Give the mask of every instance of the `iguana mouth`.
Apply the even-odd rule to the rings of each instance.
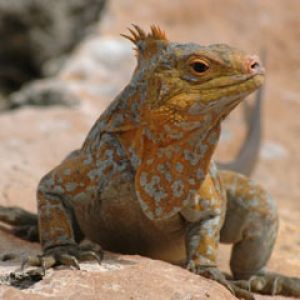
[[[232,85],[233,86],[238,86],[242,89],[243,89],[243,86],[246,90],[248,86],[249,88],[249,90],[257,89],[259,87],[263,84],[264,80],[264,73],[256,73],[258,74],[254,74],[248,78],[243,81],[237,83]],[[228,88],[230,86],[229,84]]]
[[[220,77],[217,79],[213,79],[214,83],[218,80],[222,81],[226,81],[224,83],[220,82],[220,84],[216,85],[212,88],[210,87],[208,88],[202,87],[202,91],[203,90],[209,91],[219,89],[228,88],[236,86],[239,86],[253,82],[257,84],[257,86],[259,86],[263,83],[264,79],[264,72],[260,72],[262,73],[258,73],[249,75],[233,75],[228,76]]]
[[[254,83],[254,87],[255,89],[263,84],[264,80],[264,73],[256,73],[258,74],[254,74],[243,80],[239,81],[236,82],[231,84],[226,85],[222,86],[225,88],[230,87],[237,86],[241,87],[242,86],[248,87],[246,86],[252,87]]]

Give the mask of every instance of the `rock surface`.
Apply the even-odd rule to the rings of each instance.
[[[25,105],[41,106],[60,105],[72,106],[78,104],[80,100],[77,97],[72,91],[70,87],[64,84],[61,80],[51,79],[46,79],[42,80],[37,80],[31,83],[25,85],[20,91],[13,93],[9,96],[9,108],[14,109],[18,108]]]
[[[119,255],[106,253],[105,258],[102,265],[91,263],[81,263],[81,270],[49,270],[46,276],[43,280],[38,282],[33,286],[23,290],[18,290],[12,287],[3,285],[0,288],[0,299],[25,299],[46,299],[52,297],[56,299],[114,299],[119,300],[126,299],[172,299],[176,300],[191,299],[210,299],[223,300],[236,299],[226,289],[216,283],[191,273],[179,267],[171,265],[161,261],[152,260],[144,257]],[[15,270],[18,264],[2,263],[0,270],[0,277],[3,272],[7,273]]]
[[[248,1],[228,0],[226,6],[220,6],[220,1],[190,0],[187,5],[181,1],[169,1],[159,2],[152,0],[137,2],[117,0],[111,2],[108,12],[96,33],[76,49],[56,78],[81,101],[75,108],[53,106],[49,108],[27,107],[0,115],[0,164],[1,168],[0,187],[0,205],[16,205],[35,211],[35,190],[38,180],[70,151],[80,146],[87,132],[101,112],[127,82],[134,67],[134,59],[130,43],[116,36],[133,22],[146,28],[152,23],[160,24],[167,32],[170,39],[180,41],[193,41],[205,44],[219,42],[233,44],[248,51],[260,52],[261,47],[266,47],[268,55],[266,97],[264,114],[265,136],[265,146],[254,177],[271,192],[278,203],[280,218],[279,236],[268,269],[292,276],[300,276],[300,191],[299,172],[300,158],[299,154],[300,106],[299,66],[300,14],[298,0]],[[233,299],[226,290],[215,283],[197,277],[179,268],[160,262],[138,257],[109,255],[103,267],[85,264],[89,272],[64,270],[56,271],[30,288],[22,291],[6,286],[0,286],[0,299],[45,299],[50,297],[59,299],[131,299],[165,299]],[[230,158],[237,149],[244,134],[239,114],[234,113],[226,125],[229,134],[218,150],[218,158]],[[24,256],[40,251],[38,246],[10,237],[3,228],[0,232],[0,253],[13,252]],[[221,246],[219,264],[222,269],[228,270],[229,246]],[[7,273],[17,267],[17,262],[3,262],[0,266],[0,274]],[[283,299],[283,297],[256,296],[256,299]],[[278,149],[284,149],[284,155],[278,155]]]

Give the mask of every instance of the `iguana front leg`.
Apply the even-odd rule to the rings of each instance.
[[[88,201],[97,195],[97,181],[89,178],[88,174],[96,167],[91,162],[91,157],[79,154],[68,158],[60,165],[44,177],[39,184],[37,195],[38,203],[38,211],[40,240],[43,251],[43,255],[35,257],[28,257],[23,264],[34,265],[40,265],[45,269],[60,264],[73,266],[79,270],[79,265],[78,260],[91,259],[96,259],[99,263],[102,258],[101,248],[95,244],[91,244],[82,246],[77,243],[83,238],[78,225],[72,206],[72,201],[79,197],[83,197],[83,201]]]
[[[208,267],[216,267],[216,261],[221,228],[223,224],[224,220],[226,205],[226,198],[223,192],[216,176],[214,166],[211,166],[211,172],[206,177],[197,194],[190,202],[188,206],[184,208],[181,212],[187,223],[186,228],[186,241],[187,263],[187,268],[195,272],[200,269]]]
[[[28,264],[42,264],[46,268],[56,264],[74,265],[77,269],[79,267],[78,260],[90,258],[99,261],[102,259],[102,252],[99,245],[91,243],[84,246],[78,244],[85,234],[83,224],[91,222],[91,211],[96,211],[101,209],[101,194],[122,172],[128,174],[130,166],[126,163],[125,154],[114,135],[107,134],[103,134],[96,144],[88,144],[79,151],[74,152],[69,156],[58,166],[41,180],[37,193],[38,203],[39,228],[40,240],[43,251],[43,256],[28,259]]]
[[[222,188],[214,166],[213,164],[210,172],[201,186],[196,197],[191,201],[190,205],[181,212],[186,221],[186,246],[187,258],[186,265],[187,269],[195,273],[214,280],[218,282],[227,288],[235,295],[240,298],[249,299],[254,299],[251,293],[247,289],[242,286],[237,285],[232,281],[227,280],[225,276],[217,267],[216,263],[218,247],[220,236],[220,231],[223,224],[226,207],[226,197]]]

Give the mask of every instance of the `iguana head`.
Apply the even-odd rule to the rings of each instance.
[[[156,26],[151,26],[151,32],[147,34],[136,25],[134,29],[130,29],[131,35],[125,37],[132,41],[136,47],[138,63],[132,81],[136,85],[147,84],[145,99],[142,103],[147,111],[145,119],[160,126],[168,122],[178,126],[182,122],[195,120],[204,114],[213,113],[216,118],[227,115],[236,105],[239,101],[262,85],[264,78],[264,70],[256,56],[250,55],[230,46],[223,44],[204,46],[192,43],[182,44],[169,42],[164,33]]]

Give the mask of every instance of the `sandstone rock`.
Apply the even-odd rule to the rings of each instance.
[[[180,267],[171,265],[167,263],[160,261],[133,255],[131,256],[105,253],[104,261],[101,265],[91,262],[80,263],[81,271],[64,269],[56,270],[50,269],[47,273],[44,279],[25,289],[21,290],[3,284],[5,275],[15,271],[20,266],[20,260],[12,261],[0,262],[0,285],[0,299],[12,300],[15,299],[21,300],[26,299],[47,299],[50,297],[57,299],[83,299],[120,300],[125,299],[171,299],[177,300],[187,299],[209,299],[224,300],[235,299],[224,287],[212,281],[193,274]],[[6,243],[5,251],[14,253],[23,256],[37,254],[40,248],[36,244],[26,243],[5,233],[0,231],[0,239]],[[0,249],[2,253],[4,247],[0,245]]]
[[[78,97],[71,90],[69,86],[60,81],[53,79],[44,79],[35,81],[24,86],[20,91],[13,93],[9,96],[8,104],[10,109],[14,109],[26,105],[37,105],[42,106],[59,105],[72,106],[79,103]]]
[[[77,104],[81,101],[85,103],[87,94],[98,99],[100,95],[105,95],[108,99],[112,99],[116,94],[125,80],[129,80],[134,64],[134,58],[132,54],[132,50],[127,42],[123,39],[116,37],[105,36],[101,37],[94,35],[88,38],[77,47],[76,51],[65,60],[65,64],[57,75],[46,79],[36,80],[23,86],[20,90],[9,95],[7,99],[0,100],[0,111],[8,108],[13,109],[28,105],[42,106],[57,105],[72,106]],[[117,71],[119,76],[114,76]]]
[[[125,300],[129,299],[138,300],[142,299],[157,300],[161,299],[196,300],[205,300],[209,299],[218,300],[236,299],[228,290],[215,282],[194,274],[178,266],[136,255],[124,255],[105,252],[104,260],[101,265],[91,262],[84,262],[80,263],[81,270],[73,270],[63,267],[48,270],[45,277],[35,283],[13,281],[17,288],[10,285],[9,274],[14,273],[20,267],[20,260],[0,262],[0,299],[10,300],[53,299],[78,299]],[[21,258],[40,253],[40,248],[38,244],[25,242],[14,237],[0,230],[0,238],[2,242],[0,249],[1,253],[13,253]],[[274,297],[255,295],[256,300],[288,300],[279,296]]]
[[[7,300],[16,299],[46,299],[50,297],[55,297],[55,299],[96,299],[109,300],[114,299],[118,300],[127,299],[206,299],[224,300],[235,299],[226,289],[216,283],[191,273],[178,267],[170,265],[160,261],[153,261],[146,258],[135,256],[122,256],[112,259],[106,259],[100,267],[90,263],[81,264],[82,271],[69,270],[49,271],[47,276],[43,280],[24,290],[18,290],[11,287],[2,286],[0,289],[0,297]]]

